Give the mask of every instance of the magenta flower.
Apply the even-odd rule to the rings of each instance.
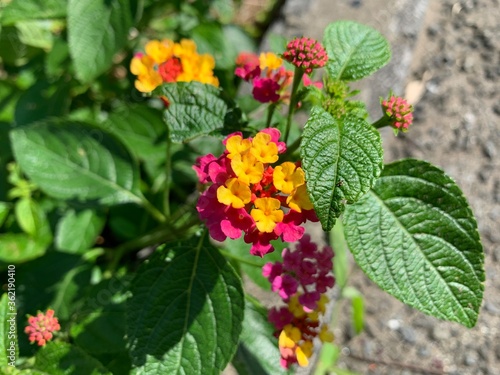
[[[392,126],[397,130],[401,130],[404,132],[406,132],[413,121],[413,107],[403,98],[392,95],[386,100],[382,100],[381,103],[383,112],[389,117]]]
[[[252,93],[255,99],[261,103],[276,102],[281,98],[278,92],[280,90],[280,86],[274,79],[270,78],[255,78],[253,82],[253,89]]]

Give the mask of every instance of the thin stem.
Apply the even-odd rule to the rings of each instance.
[[[382,116],[380,119],[373,123],[372,122],[372,126],[376,128],[377,129],[379,129],[390,125],[389,119],[385,116]]]
[[[141,203],[144,208],[158,221],[162,223],[166,222],[166,217],[144,197],[141,198]]]
[[[252,266],[258,267],[262,267],[262,265],[255,262],[252,262],[246,259],[239,257],[238,256],[220,249],[219,248],[219,252],[224,256],[235,260],[241,263],[246,264]]]
[[[301,143],[302,139],[302,137],[300,136],[289,146],[287,147],[285,155],[285,158],[293,154],[299,147]]]
[[[166,217],[170,217],[170,195],[171,175],[172,171],[171,156],[171,147],[172,145],[169,134],[167,134],[167,144],[165,166],[165,185],[163,201],[164,206],[163,207],[164,213]]]
[[[303,68],[295,67],[291,93],[289,109],[287,119],[285,134],[284,138],[284,142],[287,143],[288,138],[291,126],[293,116],[297,103],[297,97],[296,99],[297,90],[301,81],[302,77],[304,73]]]
[[[261,304],[259,300],[258,300],[253,296],[247,293],[244,294],[246,300],[253,304],[256,308],[261,309],[265,309],[265,307]]]
[[[276,104],[274,103],[273,103],[268,106],[266,124],[266,128],[269,128],[271,125],[273,115],[276,108]]]

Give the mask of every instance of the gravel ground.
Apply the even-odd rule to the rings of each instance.
[[[385,96],[389,87],[415,101],[415,123],[409,134],[395,138],[389,128],[383,135],[387,162],[405,157],[424,159],[442,168],[457,181],[467,197],[477,218],[486,256],[485,266],[486,270],[485,296],[476,328],[467,329],[455,323],[442,322],[408,307],[380,290],[354,265],[349,282],[365,295],[366,329],[360,335],[354,336],[350,327],[350,312],[347,305],[341,307],[341,316],[336,331],[336,343],[343,348],[339,365],[363,374],[413,374],[500,375],[500,243],[500,174],[498,154],[500,150],[500,93],[498,84],[500,75],[500,5],[498,0],[385,1],[373,0],[368,1],[288,0],[282,14],[270,30],[289,36],[302,35],[320,38],[327,23],[344,18],[360,21],[376,28],[388,37],[393,47],[393,63],[363,85],[366,100],[370,96],[373,118],[380,116],[375,108],[379,96]]]

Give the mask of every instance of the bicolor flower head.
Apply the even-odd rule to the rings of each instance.
[[[381,104],[384,114],[388,117],[392,127],[394,128],[396,135],[398,131],[407,132],[409,127],[413,121],[413,106],[408,103],[404,98],[392,95],[391,94],[387,100],[381,100]]]
[[[286,50],[283,54],[283,58],[297,67],[303,69],[306,74],[310,74],[316,68],[323,67],[329,59],[323,45],[314,39],[303,37],[301,38],[295,38],[287,44]]]
[[[134,84],[137,90],[145,93],[150,92],[163,83],[174,82],[185,82],[196,81],[217,86],[219,85],[218,79],[214,75],[215,60],[210,54],[198,54],[196,45],[192,40],[184,39],[177,43],[170,40],[166,39],[161,41],[157,40],[151,40],[145,46],[145,53],[138,53],[131,59],[130,69],[132,73],[138,77]]]
[[[53,332],[60,330],[60,326],[58,320],[54,315],[54,310],[48,309],[46,313],[38,312],[37,316],[29,316],[28,321],[29,325],[25,327],[25,333],[29,334],[29,339],[32,344],[36,341],[39,346],[44,346],[47,341],[51,340],[53,336]]]
[[[305,177],[299,163],[285,162],[276,166],[280,154],[286,152],[286,145],[279,141],[280,133],[277,129],[269,128],[259,132],[252,138],[244,138],[240,132],[229,135],[223,142],[226,148],[223,154],[218,158],[210,154],[198,158],[193,167],[201,184],[207,188],[203,191],[198,201],[197,208],[200,217],[206,224],[212,237],[220,242],[228,237],[233,239],[238,238],[243,234],[245,242],[252,244],[250,253],[261,257],[274,250],[270,242],[279,238],[285,241],[300,239],[305,231],[302,226],[307,220],[318,221],[305,189]],[[289,280],[285,278],[285,286]]]
[[[327,289],[333,287],[335,280],[332,274],[333,265],[332,260],[334,255],[332,249],[325,246],[322,250],[312,241],[309,235],[304,235],[293,251],[287,248],[282,251],[283,262],[267,263],[263,268],[263,274],[271,284],[271,289],[279,294],[286,306],[272,308],[268,314],[268,320],[275,325],[275,334],[279,339],[279,346],[281,357],[281,366],[288,368],[295,363],[303,367],[308,365],[310,357],[313,351],[313,339],[318,336],[322,342],[333,341],[333,335],[325,324],[320,324],[320,316],[324,314],[328,300],[325,293]]]

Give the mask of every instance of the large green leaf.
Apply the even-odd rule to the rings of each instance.
[[[137,374],[219,374],[226,366],[235,352],[241,330],[243,317],[243,293],[240,279],[229,264],[208,241],[203,242],[197,239],[199,243],[189,241],[173,246],[168,246],[162,251],[155,253],[152,258],[139,269],[131,288],[132,296],[127,307],[128,336],[131,344],[131,356]]]
[[[323,42],[327,51],[329,59],[327,66],[327,71],[332,78],[343,80],[352,81],[358,80],[371,74],[389,62],[391,56],[390,47],[388,41],[377,31],[368,26],[351,21],[338,21],[328,25],[324,32]]]
[[[12,0],[3,10],[0,20],[2,24],[7,25],[13,24],[19,21],[36,19],[43,20],[54,18],[63,18],[66,14],[66,0],[46,0],[42,1],[36,0]]]
[[[320,107],[314,107],[311,115],[305,126],[301,146],[302,167],[305,171],[309,196],[324,230],[329,231],[333,226],[336,219],[344,211],[344,201],[351,203],[355,202],[370,189],[382,170],[383,155],[380,134],[364,120],[355,116],[346,116],[337,120]]]
[[[194,82],[184,82],[165,84],[159,87],[155,92],[168,98],[170,105],[165,111],[164,118],[169,128],[171,139],[175,142],[184,142],[201,135],[206,135],[218,129],[222,129],[224,125],[224,119],[227,112],[227,105],[220,97],[220,89],[214,86],[193,81]]]
[[[129,0],[68,0],[68,38],[70,55],[73,61],[77,78],[83,82],[89,82],[105,71],[111,66],[113,57],[126,43],[129,30],[132,25],[132,19]]]
[[[89,355],[80,348],[64,342],[49,342],[46,346],[42,347],[37,353],[35,359],[35,369],[47,372],[53,375],[111,375],[111,373],[96,359]]]
[[[439,169],[423,161],[407,159],[386,166],[382,175],[369,194],[346,210],[344,221],[346,238],[357,263],[373,281],[386,291],[407,304],[435,317],[458,322],[468,327],[474,326],[477,320],[484,290],[484,257],[475,219],[462,193],[451,178]]]
[[[15,281],[11,282],[10,281],[6,284],[7,288],[6,293],[2,294],[0,301],[0,350],[2,354],[0,357],[0,367],[9,365],[9,363],[15,363],[18,357],[18,347],[17,338],[16,319],[15,292]],[[7,277],[15,280],[15,270],[11,278],[11,272],[7,273]],[[12,287],[8,285],[12,283]]]
[[[105,223],[105,218],[102,213],[91,209],[86,209],[78,212],[72,209],[67,211],[58,223],[55,238],[55,244],[57,249],[63,252],[74,253],[82,253],[89,249],[95,244],[97,236],[101,233]]]
[[[11,133],[11,139],[15,157],[22,169],[34,183],[50,196],[61,199],[97,200],[102,204],[115,204],[125,202],[138,202],[142,199],[138,186],[138,170],[130,155],[123,145],[113,137],[103,131],[78,122],[62,122],[54,119],[46,121],[15,129]]]
[[[245,317],[243,323],[243,327],[237,352],[232,361],[233,365],[237,370],[239,375],[252,375],[256,374],[263,375],[287,374],[288,372],[280,366],[280,353],[278,347],[278,340],[273,336],[274,328],[272,324],[268,321],[265,309],[261,309],[246,301],[245,306]]]

